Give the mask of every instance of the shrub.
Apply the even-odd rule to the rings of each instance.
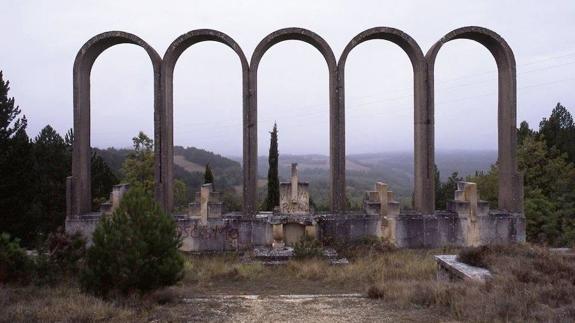
[[[88,249],[85,266],[81,274],[80,281],[83,289],[100,296],[107,296],[111,294],[129,295],[135,292],[144,293],[166,286],[172,285],[181,279],[183,274],[184,260],[178,249],[181,244],[181,238],[177,233],[175,223],[171,217],[165,214],[151,196],[142,187],[134,186],[124,197],[118,208],[112,215],[102,218],[93,235],[93,246]]]
[[[377,286],[372,286],[368,288],[367,292],[367,296],[372,299],[383,299],[385,296],[385,291],[384,289]]]
[[[39,285],[52,284],[57,282],[67,275],[76,275],[79,271],[86,253],[86,246],[85,241],[82,236],[78,233],[72,235],[65,233],[63,229],[59,228],[56,232],[51,233],[46,240],[40,247],[37,255],[33,257],[34,271],[33,279],[35,284]]]
[[[349,242],[338,241],[334,245],[337,249],[340,254],[346,258],[353,259],[365,257],[369,257],[395,251],[396,249],[393,245],[387,242],[382,239],[375,236],[367,236],[358,240]]]
[[[305,233],[300,240],[294,246],[294,256],[296,259],[300,259],[320,257],[323,255],[323,251],[321,243],[317,240],[310,236]]]
[[[485,259],[489,250],[487,246],[483,246],[479,247],[470,247],[462,249],[458,255],[457,260],[471,266],[486,268],[488,268],[488,266]]]
[[[83,259],[84,259],[86,252],[86,242],[80,233],[76,233],[71,235],[66,233],[61,227],[55,232],[50,234],[46,242],[45,251],[48,255],[50,262],[62,273],[69,273],[73,274],[78,273]]]
[[[16,238],[12,240],[8,233],[0,233],[0,283],[15,282],[28,282],[33,271],[33,264],[26,254],[26,252],[20,245],[20,240]]]

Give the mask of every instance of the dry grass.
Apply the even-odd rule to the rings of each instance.
[[[264,266],[259,263],[241,263],[238,257],[230,255],[224,256],[201,256],[188,258],[185,264],[185,275],[183,281],[183,285],[205,284],[209,284],[215,281],[227,281],[254,280],[264,274]]]
[[[374,247],[354,249],[355,256],[348,266],[331,266],[325,261],[315,259],[289,262],[287,266],[267,267],[257,263],[244,263],[234,255],[187,257],[185,279],[178,285],[146,296],[123,300],[104,301],[82,293],[73,285],[50,287],[0,287],[0,322],[33,321],[147,321],[151,320],[170,321],[186,320],[197,315],[197,310],[181,302],[186,297],[209,294],[258,294],[339,293],[364,292],[387,308],[410,312],[423,310],[438,313],[447,320],[453,319],[465,321],[575,321],[575,259],[552,254],[541,248],[526,245],[509,247],[494,247],[471,251],[475,260],[483,263],[494,273],[494,278],[484,285],[465,282],[444,283],[435,281],[436,265],[432,255],[440,253],[453,253],[453,250],[386,250]],[[209,319],[210,311],[204,313]]]
[[[348,266],[332,266],[326,260],[320,259],[295,260],[289,262],[287,266],[267,267],[259,263],[241,263],[239,258],[231,255],[221,256],[193,256],[186,259],[184,285],[209,285],[221,282],[247,281],[252,282],[286,279],[297,285],[297,283],[320,282],[328,284],[338,284],[343,282],[359,286],[363,289],[372,284],[383,281],[399,280],[420,281],[434,280],[436,270],[436,266],[430,251],[421,251],[406,250],[381,253],[375,253],[354,259]],[[290,285],[285,287],[286,292],[290,292]]]
[[[536,321],[557,322],[575,322],[575,260],[551,253],[545,249],[527,245],[518,245],[507,247],[498,246],[463,251],[464,258],[484,265],[494,273],[494,278],[483,285],[469,282],[441,283],[430,280],[395,279],[385,280],[375,284],[368,289],[368,296],[390,302],[403,308],[413,306],[437,308],[456,319],[468,321],[489,322],[507,321],[518,322]]]
[[[108,321],[123,322],[136,316],[136,312],[126,307],[109,302],[81,293],[78,288],[70,286],[48,287],[40,287],[30,286],[28,287],[0,287],[0,322],[81,322]]]

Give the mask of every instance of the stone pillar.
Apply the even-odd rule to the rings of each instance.
[[[400,212],[399,202],[395,201],[394,193],[388,189],[388,185],[381,182],[377,182],[374,191],[367,191],[366,198],[364,201],[364,207],[366,214],[373,216],[378,215],[380,219],[380,226],[377,235],[386,241],[392,244],[396,244],[396,234],[397,218]]]
[[[281,248],[285,247],[284,236],[284,230],[283,225],[282,223],[272,224],[272,233],[273,241],[272,246],[274,249]]]
[[[208,224],[208,205],[210,197],[210,194],[212,190],[212,184],[205,184],[201,186],[200,195],[200,222],[203,226]]]
[[[380,216],[383,217],[387,216],[388,210],[388,185],[384,183],[380,182],[376,182],[376,191],[378,195],[378,200],[380,203]]]
[[[292,163],[291,166],[291,199],[293,203],[297,203],[298,199],[298,187],[299,181],[298,176],[297,163]]]
[[[76,204],[73,202],[75,202],[74,193],[75,193],[74,186],[74,179],[71,175],[66,178],[66,218],[69,219],[77,217]]]
[[[259,64],[266,51],[277,43],[288,40],[297,40],[305,42],[317,48],[325,59],[328,67],[329,79],[329,109],[330,131],[330,203],[332,212],[339,212],[343,210],[345,205],[345,149],[343,113],[338,104],[337,63],[334,54],[327,42],[318,35],[308,30],[300,28],[284,28],[267,35],[256,47],[252,55],[249,72],[249,88],[250,98],[249,102],[250,108],[244,119],[249,117],[249,122],[244,124],[244,133],[249,132],[251,136],[248,141],[244,141],[244,152],[248,144],[250,158],[248,168],[251,177],[248,188],[249,196],[243,200],[255,209],[250,212],[255,213],[257,153],[257,77]]]
[[[480,236],[478,216],[478,206],[479,198],[476,183],[470,182],[458,182],[455,194],[454,202],[459,202],[466,206],[467,210],[463,207],[457,207],[456,210],[461,218],[467,217],[467,221],[464,227],[465,246],[476,246],[480,245]]]
[[[305,226],[305,234],[309,237],[315,239],[317,238],[317,226],[314,222],[313,224]]]
[[[161,67],[162,59],[151,46],[135,35],[120,31],[112,31],[96,35],[86,42],[78,52],[75,59],[73,70],[73,101],[74,123],[74,138],[72,158],[73,194],[71,194],[74,213],[80,215],[91,212],[92,197],[91,190],[91,167],[90,122],[90,79],[91,69],[98,56],[108,48],[118,44],[134,44],[144,49],[147,53],[153,66],[154,86],[154,130],[156,142],[156,162],[159,154],[162,149],[162,141],[157,142],[164,120],[160,119],[162,107],[162,96],[163,92],[160,87]],[[158,186],[161,179],[160,171],[165,164],[155,166],[156,178],[156,194],[162,193]],[[160,204],[164,201],[159,199]]]
[[[467,39],[475,41],[481,44],[491,52],[497,64],[498,72],[498,154],[499,176],[498,208],[513,213],[523,213],[523,187],[522,176],[518,172],[517,167],[516,150],[517,146],[516,133],[516,64],[513,52],[505,40],[499,35],[489,29],[473,26],[469,26],[454,30],[444,36],[430,48],[426,55],[428,75],[427,79],[428,89],[427,111],[430,115],[430,120],[433,121],[434,105],[434,65],[438,52],[445,43],[455,39]],[[428,132],[432,137],[431,128]]]
[[[112,212],[116,210],[119,206],[124,194],[129,190],[129,184],[119,184],[113,186],[113,189],[111,194]]]
[[[434,167],[434,120],[433,107],[427,104],[428,97],[427,70],[427,65],[424,60],[418,61],[412,65],[414,69],[414,177],[414,196],[413,207],[418,211],[424,214],[433,214],[435,210]]]

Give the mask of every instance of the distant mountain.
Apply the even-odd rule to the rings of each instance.
[[[174,146],[174,177],[181,180],[187,185],[189,199],[191,202],[194,192],[198,191],[203,182],[203,174],[205,169],[205,165],[209,163],[215,177],[215,186],[221,191],[234,189],[242,183],[242,173],[241,164],[235,161],[211,152],[193,147],[188,147]],[[121,178],[121,168],[125,159],[132,150],[111,148],[103,149],[94,148],[94,151],[101,156],[114,172]]]
[[[377,181],[385,181],[401,200],[408,204],[412,196],[414,176],[413,172],[414,162],[412,152],[388,152],[383,153],[355,154],[346,156],[346,178],[348,195],[359,204],[365,191],[371,189]],[[298,163],[299,174],[302,180],[310,182],[310,189],[316,203],[327,203],[329,191],[329,156],[314,154],[312,155],[280,155],[279,168],[280,180],[287,180],[290,175],[290,164],[294,162]],[[497,159],[497,151],[471,151],[436,151],[435,162],[440,172],[441,179],[446,180],[452,173],[457,171],[461,177],[472,175],[478,170],[487,170]],[[266,155],[258,158],[258,176],[266,178],[268,165]]]
[[[351,203],[356,207],[360,207],[364,192],[371,189],[377,181],[385,181],[405,205],[410,204],[413,188],[413,154],[409,152],[388,152],[384,153],[354,154],[346,157],[346,169],[347,191]],[[242,189],[242,177],[241,158],[233,157],[225,157],[199,148],[175,146],[174,151],[174,176],[187,184],[190,201],[203,182],[203,174],[206,164],[209,163],[215,175],[215,184],[218,190],[225,191],[239,199]],[[280,154],[279,167],[280,181],[288,181],[290,174],[290,163],[297,162],[301,180],[309,182],[312,197],[317,205],[327,207],[329,196],[329,156],[316,154],[300,155]],[[446,180],[455,170],[463,177],[474,174],[478,170],[487,170],[497,159],[497,151],[460,151],[436,151],[435,162],[440,172],[441,179]],[[119,176],[123,161],[131,150],[121,149],[94,149]],[[258,158],[258,196],[261,201],[265,195],[268,163],[266,155]]]

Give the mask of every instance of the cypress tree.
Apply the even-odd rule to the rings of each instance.
[[[273,211],[274,207],[279,205],[279,184],[278,165],[279,161],[278,142],[278,136],[277,125],[275,122],[274,125],[272,132],[271,132],[269,153],[268,158],[269,167],[268,172],[267,196],[264,205],[264,209],[268,211]]]
[[[204,184],[207,184],[212,183],[212,185],[214,181],[214,177],[210,166],[208,162],[205,167],[204,178]]]

